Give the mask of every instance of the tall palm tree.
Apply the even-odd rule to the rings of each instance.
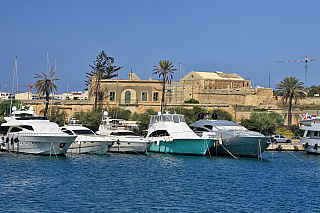
[[[98,108],[97,107],[97,103],[99,94],[101,93],[101,89],[100,84],[101,86],[101,81],[103,78],[103,72],[99,71],[92,71],[89,73],[87,73],[88,82],[91,82],[87,85],[91,85],[90,86],[90,87],[88,86],[89,92],[90,93],[94,95],[95,99],[94,105],[94,109]]]
[[[283,93],[283,97],[282,98],[286,103],[288,102],[289,103],[288,112],[288,125],[291,125],[291,118],[292,102],[294,99],[296,104],[297,100],[305,95],[303,83],[299,81],[300,80],[294,77],[286,77],[286,78],[282,80],[279,84],[276,85],[276,89],[279,89],[280,92]]]
[[[177,69],[173,68],[173,62],[171,62],[168,60],[160,60],[159,62],[159,66],[154,66],[155,68],[153,69],[154,73],[152,74],[159,74],[159,79],[162,75],[163,81],[163,89],[162,93],[161,108],[161,113],[163,110],[164,103],[165,91],[165,84],[166,82],[171,83],[171,79],[173,79],[173,72]]]
[[[33,77],[36,79],[40,79],[33,85],[33,87],[37,92],[40,96],[41,96],[45,95],[46,105],[44,115],[45,117],[47,114],[47,112],[49,104],[49,98],[50,93],[55,91],[57,88],[56,84],[53,82],[61,79],[55,79],[53,78],[56,72],[54,71],[53,70],[54,66],[52,66],[48,76],[46,74],[42,72],[42,75],[34,73],[37,76]]]

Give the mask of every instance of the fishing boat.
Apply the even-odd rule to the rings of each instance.
[[[143,154],[147,153],[151,146],[151,142],[147,139],[141,135],[130,130],[131,129],[126,120],[122,119],[113,119],[110,117],[108,117],[108,112],[104,110],[101,125],[100,123],[99,129],[96,133],[100,135],[106,136],[113,139],[116,143],[110,148],[109,152],[124,153],[136,153]]]
[[[262,154],[268,147],[271,143],[272,137],[264,135],[258,132],[250,131],[244,127],[231,121],[223,120],[211,120],[203,119],[205,120],[200,120],[190,125],[194,132],[200,136],[209,135],[213,134],[215,136],[219,137],[220,141],[217,145],[210,148],[210,153],[216,153],[219,155],[228,155],[252,157],[256,157]]]
[[[32,106],[27,110],[22,107],[22,109],[18,110],[14,106],[10,117],[5,117],[6,123],[2,123],[1,126],[9,128],[6,135],[2,137],[3,143],[3,149],[10,152],[23,153],[28,154],[51,155],[64,155],[67,151],[69,147],[75,140],[76,136],[69,135],[61,131],[59,127],[56,123],[49,121],[47,117],[38,117],[34,112]]]
[[[207,151],[211,148],[214,143],[217,142],[217,139],[211,138],[200,137],[193,132],[186,123],[185,120],[184,115],[178,114],[170,114],[167,112],[163,114],[159,112],[158,115],[151,115],[148,129],[146,138],[151,140],[152,144],[150,148],[151,153],[152,152],[167,153],[172,154],[195,155],[205,155]]]
[[[303,135],[300,138],[300,140],[303,145],[304,149],[307,153],[314,154],[320,154],[320,146],[319,148],[320,142],[320,117],[312,117],[306,116],[304,119],[299,121],[300,123],[300,129],[304,131]]]
[[[82,124],[77,124],[76,120],[72,119],[70,124],[60,127],[63,132],[76,137],[75,141],[72,143],[68,150],[68,153],[85,154],[106,154],[114,144],[114,140],[112,138],[106,137],[101,136],[94,133],[93,131],[86,127],[81,125]]]

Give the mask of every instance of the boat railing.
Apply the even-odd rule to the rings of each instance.
[[[158,134],[157,136],[153,136],[153,138],[165,137],[166,138],[194,138],[199,137],[192,131],[186,131],[182,132],[170,132],[170,134],[166,133],[167,134]]]
[[[69,135],[65,133],[9,133],[1,135],[4,137],[16,137],[31,136],[72,136],[74,135]]]

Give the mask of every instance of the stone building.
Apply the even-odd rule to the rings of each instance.
[[[240,76],[235,73],[231,74],[227,74],[220,71],[210,72],[205,72],[191,71],[191,72],[187,74],[184,78],[181,79],[181,84],[184,86],[194,87],[195,86],[202,89],[222,89],[243,88],[251,88],[251,82],[250,80],[246,80]]]
[[[183,100],[188,100],[193,99],[199,101],[200,104],[206,104],[211,105],[224,104],[246,106],[257,106],[266,102],[273,96],[273,90],[270,88],[251,88],[251,81],[243,78],[235,73],[231,74],[224,73],[220,71],[210,72],[200,72],[192,71],[185,76],[185,77],[181,79],[181,84],[183,92]]]
[[[99,96],[98,104],[101,106],[122,107],[133,112],[145,112],[146,109],[151,108],[156,110],[160,110],[161,99],[162,95],[162,80],[153,80],[151,77],[147,80],[142,80],[134,73],[129,73],[129,79],[103,79],[101,82],[101,92]],[[93,97],[89,97],[93,102]]]
[[[171,84],[166,84],[166,89],[165,104],[167,107],[183,105],[186,100],[194,99],[199,101],[200,104],[205,105],[217,106],[217,105],[257,106],[266,102],[273,96],[272,88],[251,88],[251,81],[247,80],[236,74],[227,74],[219,71],[213,72],[198,72],[192,71],[178,82],[171,82]],[[128,79],[105,79],[101,81],[101,92],[98,103],[101,107],[109,106],[113,107],[115,106],[124,108],[133,112],[144,112],[151,107],[156,111],[160,110],[162,91],[162,80],[154,80],[150,78],[147,80],[142,80],[134,73],[130,73]],[[90,100],[93,101],[95,99],[89,95]]]

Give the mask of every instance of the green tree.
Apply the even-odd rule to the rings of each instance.
[[[97,107],[97,102],[99,98],[99,95],[101,95],[101,83],[102,79],[109,79],[119,76],[116,72],[120,70],[122,67],[113,65],[114,61],[114,58],[107,56],[107,55],[103,50],[97,57],[95,61],[94,60],[93,65],[88,65],[92,68],[91,72],[86,72],[88,80],[85,80],[85,84],[88,88],[84,89],[90,91],[88,92],[94,95],[94,109],[98,108]]]
[[[161,103],[161,112],[163,112],[164,103],[165,91],[165,84],[166,82],[171,83],[171,79],[173,79],[173,72],[177,69],[173,68],[173,62],[171,62],[168,60],[160,60],[159,62],[159,66],[154,66],[153,73],[154,74],[158,74],[160,79],[161,75],[162,76],[163,82],[162,96]]]
[[[145,136],[147,134],[146,130],[148,129],[149,122],[150,120],[149,115],[155,115],[157,114],[154,110],[150,109],[148,109],[146,113],[134,113],[131,117],[132,120],[137,121],[138,121],[138,129],[134,129],[134,131],[140,134]]]
[[[45,95],[46,105],[44,113],[44,116],[48,115],[47,114],[48,107],[49,105],[50,93],[54,92],[57,88],[56,84],[54,82],[57,80],[61,80],[59,79],[55,79],[53,78],[56,72],[52,70],[54,66],[52,66],[52,67],[48,75],[48,76],[44,73],[42,71],[42,75],[35,73],[35,79],[39,79],[33,86],[33,87],[39,95],[40,96],[41,96]]]
[[[281,126],[282,125],[284,125],[284,119],[281,114],[280,114],[272,111],[268,113],[268,116],[275,121],[275,123]]]
[[[303,86],[302,87],[303,83],[299,81],[300,80],[294,77],[288,77],[284,79],[280,82],[280,83],[276,85],[276,88],[280,90],[279,91],[283,93],[282,99],[287,103],[287,101],[289,105],[288,110],[288,125],[292,125],[291,124],[292,115],[291,117],[292,106],[292,102],[294,99],[296,103],[299,97],[300,98],[304,96],[304,90],[303,92],[304,87]]]
[[[100,109],[93,109],[95,110],[85,112],[81,111],[80,112],[76,112],[73,116],[74,119],[78,120],[79,123],[84,125],[93,130],[93,131],[97,131],[102,120],[102,110]]]
[[[231,115],[232,114],[226,111],[221,109],[213,109],[212,113],[210,114],[216,113],[217,115],[217,119],[220,120],[227,120],[231,121],[233,120],[233,116]]]
[[[308,96],[310,97],[314,97],[315,94],[320,94],[320,86],[318,86],[318,87],[314,85],[309,88]]]
[[[190,100],[185,100],[184,103],[188,103],[199,104],[199,101],[194,99],[188,99]]]
[[[109,107],[107,111],[108,111],[109,117],[116,119],[119,119],[130,120],[131,116],[131,112],[129,110],[125,110],[119,107]]]
[[[48,118],[51,122],[55,122],[56,123],[60,126],[64,125],[64,124],[68,123],[68,119],[67,121],[68,115],[64,110],[60,111],[60,109],[56,109],[58,110],[52,112],[50,116],[48,116]]]
[[[241,125],[245,127],[249,130],[256,131],[261,133],[265,135],[273,135],[276,129],[276,125],[275,121],[271,116],[270,118],[269,113],[265,112],[255,112],[250,114],[250,119],[242,119],[241,121]]]

